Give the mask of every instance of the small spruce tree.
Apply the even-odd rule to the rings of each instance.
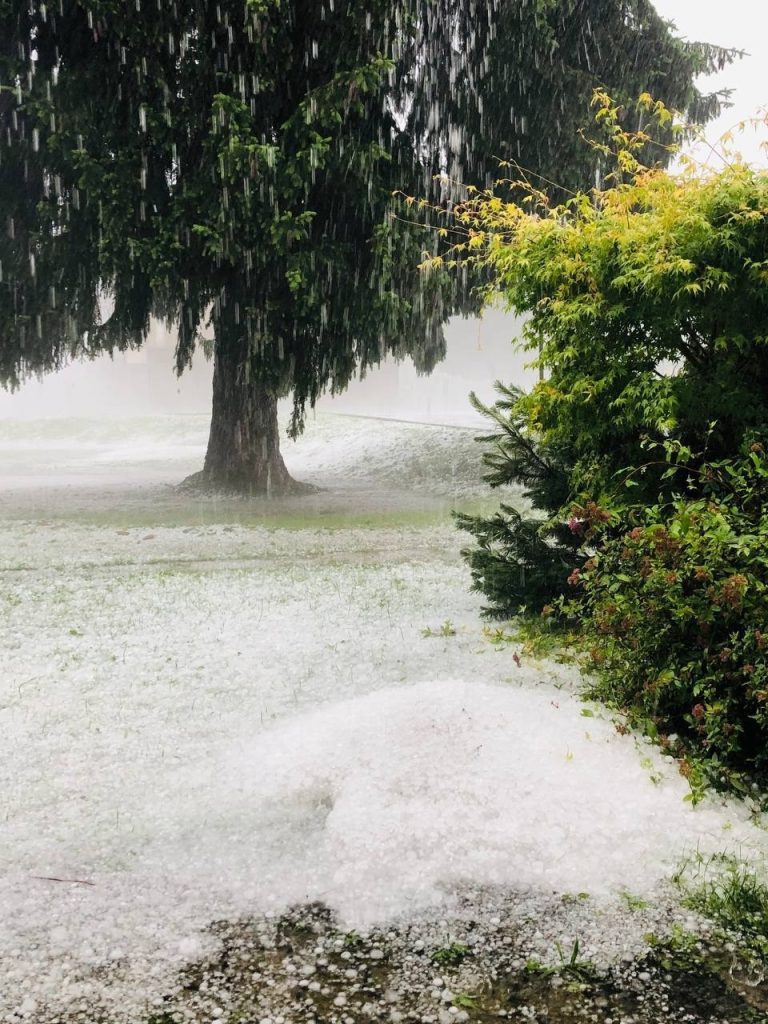
[[[475,409],[493,421],[496,431],[476,438],[485,448],[483,461],[487,469],[484,479],[494,488],[510,485],[520,489],[515,504],[501,502],[498,511],[487,517],[454,513],[457,525],[473,535],[478,546],[461,551],[470,565],[474,589],[483,593],[491,603],[483,609],[486,615],[509,618],[527,607],[535,611],[565,592],[567,578],[577,561],[579,541],[566,525],[558,522],[545,522],[544,516],[561,508],[570,494],[570,470],[573,460],[569,447],[560,441],[548,446],[529,430],[520,403],[524,393],[518,388],[497,382],[496,387],[501,398],[491,406],[482,404],[474,393],[469,397]],[[532,512],[520,511],[520,498],[533,508]]]

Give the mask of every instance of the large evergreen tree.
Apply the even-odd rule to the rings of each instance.
[[[451,313],[473,308],[469,282],[415,271],[421,250],[430,244],[424,228],[394,215],[394,190],[437,196],[437,172],[482,183],[495,175],[497,158],[504,157],[568,187],[594,175],[593,156],[579,142],[575,127],[586,122],[593,84],[602,83],[620,98],[648,89],[672,105],[707,117],[718,102],[697,93],[692,79],[724,58],[719,50],[682,43],[644,0],[308,0],[0,0],[0,381],[8,387],[74,359],[143,344],[152,315],[178,330],[177,369],[186,368],[209,320],[214,339],[213,417],[202,482],[252,491],[293,486],[279,453],[277,397],[293,392],[295,429],[323,389],[343,389],[356,370],[378,362],[386,352],[410,356],[426,371],[444,354],[442,325]]]

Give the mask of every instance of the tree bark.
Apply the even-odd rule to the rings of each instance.
[[[227,490],[252,495],[276,494],[311,489],[294,480],[289,474],[280,452],[277,410],[277,397],[260,383],[246,380],[237,345],[230,346],[217,339],[215,346],[213,384],[212,417],[208,444],[203,471],[184,481],[189,485],[209,490]]]

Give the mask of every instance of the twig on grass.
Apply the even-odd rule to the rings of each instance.
[[[95,883],[87,880],[63,878],[52,876],[46,876],[32,875],[31,878],[39,880],[45,880],[63,883],[76,884],[91,886],[95,886]]]

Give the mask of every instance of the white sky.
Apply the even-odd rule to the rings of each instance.
[[[712,142],[739,121],[753,116],[762,108],[768,107],[768,0],[654,0],[655,7],[661,15],[675,22],[680,36],[745,50],[749,55],[702,83],[706,89],[728,87],[734,90],[731,100],[733,105],[722,117],[707,128],[707,136]],[[758,133],[751,127],[736,141],[736,148],[750,161],[765,166],[768,162],[768,155],[759,148],[760,141],[768,140],[768,127]]]

